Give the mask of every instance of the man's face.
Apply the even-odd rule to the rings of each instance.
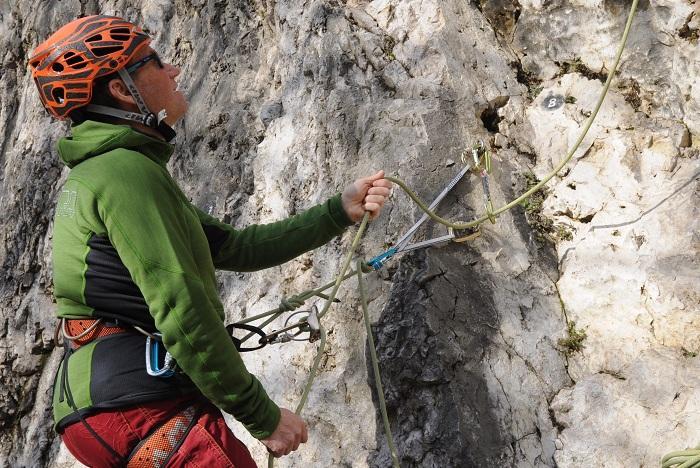
[[[156,114],[164,108],[167,112],[167,116],[164,120],[168,125],[172,126],[183,117],[188,108],[188,104],[182,92],[178,90],[175,78],[180,74],[180,69],[173,65],[165,62],[161,62],[160,59],[153,59],[144,64],[130,74],[149,110]],[[150,46],[136,53],[127,66],[137,62],[147,56],[156,53]]]

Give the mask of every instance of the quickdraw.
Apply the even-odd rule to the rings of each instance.
[[[389,259],[398,254],[429,247],[436,246],[449,242],[464,242],[478,237],[480,233],[477,227],[466,233],[458,234],[454,228],[448,226],[448,234],[439,237],[411,244],[408,243],[419,228],[430,217],[426,212],[391,248],[371,259],[367,263],[373,270],[380,270]],[[462,154],[461,159],[465,166],[448,184],[432,202],[427,209],[433,211],[444,198],[463,178],[469,172],[479,175],[481,179],[487,201],[487,208],[493,211],[488,182],[488,176],[491,171],[491,153],[484,145],[482,141],[473,146],[471,151],[474,161],[470,168],[466,156],[466,151]]]
[[[292,341],[306,341],[313,342],[319,339],[320,333],[319,313],[315,304],[310,311],[296,311],[288,317],[283,327],[268,334],[262,329],[285,311],[293,311],[307,299],[309,290],[301,295],[282,300],[280,307],[259,315],[228,325],[227,329],[238,351],[245,352],[257,350],[269,344],[286,343]],[[418,230],[430,217],[425,212],[420,219],[389,249],[368,261],[366,265],[376,271],[382,268],[387,261],[398,254],[454,242],[460,243],[475,239],[481,234],[478,228],[460,231],[448,226],[446,235],[414,243],[408,243]],[[488,177],[492,167],[491,153],[481,141],[472,147],[470,151],[475,161],[470,165],[466,157],[469,151],[465,151],[461,158],[465,166],[454,177],[433,201],[429,207],[432,211],[447,196],[468,173],[473,173],[481,177],[485,197],[487,201],[487,207],[491,206]],[[312,291],[314,296],[329,300],[329,296],[321,292],[334,284],[332,283],[318,290]],[[259,336],[258,345],[246,347],[242,344],[255,335]],[[234,337],[235,329],[248,330],[248,334],[242,338]],[[271,317],[259,326],[252,326],[250,322],[267,317]],[[292,318],[302,316],[297,322],[291,323]],[[333,302],[341,302],[334,298]]]
[[[571,159],[590,129],[600,109],[615,75],[631,29],[632,22],[639,0],[633,0],[622,37],[610,72],[596,104],[574,145],[553,171],[519,197],[494,211],[490,193],[488,176],[491,170],[491,157],[482,143],[479,148],[472,148],[473,167],[480,175],[486,203],[486,214],[468,223],[455,223],[437,216],[432,210],[440,201],[440,197],[429,208],[401,181],[392,177],[385,177],[400,186],[423,210],[427,216],[453,230],[448,232],[448,236],[454,235],[454,230],[478,229],[479,225],[486,221],[495,222],[497,216],[519,204],[542,187],[557,174]],[[417,229],[415,225],[391,248],[368,262],[357,261],[355,271],[348,272],[353,257],[369,221],[369,214],[365,213],[338,275],[334,281],[319,288],[307,291],[294,298],[302,301],[318,295],[330,287],[333,287],[322,310],[318,315],[319,320],[326,314],[336,295],[341,283],[354,275],[358,276],[361,300],[370,344],[373,343],[367,310],[366,298],[362,290],[362,273],[380,269],[387,260],[400,252],[401,243],[407,241]],[[374,350],[371,354],[381,412],[393,467],[398,468],[400,464],[389,425],[376,355]],[[319,321],[320,343],[300,400],[295,412],[300,414],[307,401],[308,394],[320,364],[321,357],[324,350],[326,333]],[[268,316],[261,328],[284,312],[283,306],[276,309],[245,320],[249,321]],[[268,468],[274,467],[274,459],[271,454],[268,460]],[[453,180],[455,185],[465,174],[461,174]],[[453,187],[448,186],[442,197]],[[417,224],[424,222],[423,217]],[[471,231],[467,237],[474,235]]]

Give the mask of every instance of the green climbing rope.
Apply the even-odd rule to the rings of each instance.
[[[672,452],[663,457],[661,464],[662,468],[700,468],[700,445],[694,449],[690,449],[683,451]]]
[[[604,101],[616,72],[625,47],[639,0],[634,0],[626,24],[620,44],[617,51],[612,69],[611,69],[596,105],[574,145],[563,160],[543,179],[520,196],[507,204],[470,222],[463,223],[453,222],[442,218],[430,210],[426,204],[401,180],[389,176],[385,177],[400,186],[412,199],[417,205],[435,221],[448,227],[460,230],[468,229],[478,226],[491,218],[496,217],[518,205],[541,188],[558,173],[571,159],[588,133]]]
[[[318,315],[319,321],[328,311],[331,305],[335,299],[340,286],[343,281],[356,250],[369,222],[369,212],[365,212],[360,225],[349,250],[342,265],[340,273],[334,283],[333,288],[321,311]],[[309,372],[304,391],[295,411],[296,415],[300,415],[307,401],[309,392],[311,388],[319,367],[321,358],[325,347],[325,332],[322,324],[320,328],[321,334],[321,339],[314,362]],[[268,457],[268,468],[274,468],[274,459],[271,453]]]
[[[362,268],[362,260],[357,260],[356,272],[357,271],[358,286],[363,314],[363,319],[365,324],[375,382],[383,424],[389,447],[393,468],[400,468],[397,450],[394,443],[387,412],[386,405],[377,356],[374,340],[371,328],[371,324],[369,316],[367,300]]]
[[[357,233],[347,254],[340,273],[334,281],[319,288],[308,290],[287,300],[284,305],[270,311],[245,319],[242,323],[253,321],[260,318],[269,317],[261,326],[261,328],[268,324],[288,309],[289,304],[301,304],[306,300],[314,296],[323,297],[327,301],[318,316],[320,320],[328,311],[335,299],[341,282],[357,274],[371,354],[373,367],[384,427],[390,448],[392,463],[395,468],[399,466],[397,453],[390,430],[376,354],[367,311],[366,299],[364,293],[362,274],[367,265],[358,260],[356,271],[349,273],[347,271],[367,225],[370,215],[366,212]],[[400,186],[419,207],[435,221],[448,227],[459,230],[470,229],[496,217],[518,205],[541,188],[558,173],[570,161],[589,131],[603,103],[616,72],[625,47],[639,0],[633,0],[622,38],[616,54],[614,63],[595,107],[573,147],[551,173],[516,199],[494,211],[489,208],[488,213],[470,222],[463,223],[450,221],[442,218],[432,211],[428,207],[404,182],[396,178],[388,176],[386,178]],[[700,451],[685,451],[671,453],[665,457],[663,468],[700,468]],[[326,341],[325,329],[321,326],[321,340],[301,398],[295,412],[299,415],[306,404],[310,390],[318,370]],[[268,461],[268,468],[274,467],[274,458],[270,455]],[[332,291],[327,297],[321,293],[333,285]],[[250,334],[243,339],[249,339]],[[682,460],[679,466],[677,460]]]

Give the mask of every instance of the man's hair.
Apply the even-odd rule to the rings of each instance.
[[[96,79],[93,83],[92,97],[89,104],[92,104],[116,108],[120,108],[117,102],[112,96],[109,91],[108,86],[109,81],[118,77],[118,73],[114,73]],[[86,106],[74,110],[68,116],[72,122],[72,125],[77,125],[87,120],[91,120],[109,123],[119,123],[119,119],[106,115],[90,112]]]

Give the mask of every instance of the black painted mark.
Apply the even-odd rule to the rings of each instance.
[[[556,95],[550,94],[544,98],[542,106],[545,110],[554,110],[560,108],[564,104],[565,100],[564,96],[558,94]]]

